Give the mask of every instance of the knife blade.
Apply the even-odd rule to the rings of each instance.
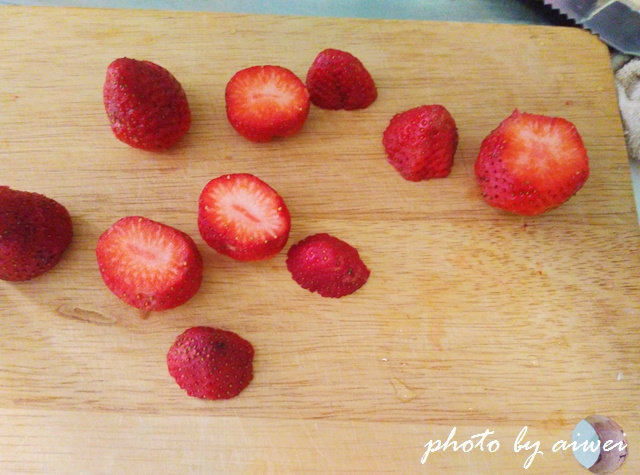
[[[544,3],[550,6],[585,28],[596,34],[606,43],[615,49],[626,54],[640,56],[640,0],[543,0]]]

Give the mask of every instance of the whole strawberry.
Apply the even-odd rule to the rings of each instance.
[[[370,274],[369,270],[361,259],[357,250],[349,244],[327,233],[321,233],[309,236],[291,247],[288,252],[286,264],[294,280],[303,288],[312,292],[316,292],[325,297],[339,298],[353,293],[365,284]]]
[[[96,256],[100,273],[106,286],[117,296],[128,304],[145,311],[170,309],[179,306],[195,295],[201,285],[203,269],[202,257],[190,236],[170,226],[139,216],[129,216],[120,219],[101,235],[96,246]]]
[[[423,105],[395,115],[391,120],[383,135],[383,143],[387,156],[388,161],[407,181],[419,181],[434,178],[442,178],[450,175],[458,142],[458,134],[455,121],[447,109],[441,105]]]
[[[253,365],[254,349],[250,343],[235,333],[229,331],[208,327],[200,326],[190,328],[177,337],[167,354],[167,364],[169,373],[175,380],[179,387],[185,390],[189,396],[212,400],[233,398],[246,388],[253,378]]]
[[[71,242],[73,234],[71,218],[66,208],[56,201],[41,194],[26,191],[14,190],[6,186],[0,186],[0,279],[11,281],[25,281],[41,275],[55,266]]]
[[[310,105],[308,92],[303,82],[289,69],[275,65],[266,65],[250,67],[236,72],[227,84],[225,91],[225,98],[227,117],[230,124],[239,134],[252,141],[259,142],[267,142],[276,137],[288,137],[295,134],[301,130],[308,116]]]
[[[108,66],[103,91],[104,106],[114,134],[121,141],[133,147],[150,151],[156,151],[166,149],[172,146],[188,132],[191,122],[190,109],[186,95],[181,85],[170,72],[158,65],[149,61],[126,58],[120,58],[115,60]]]
[[[516,110],[483,140],[475,165],[475,171],[482,195],[490,205],[511,212],[523,215],[536,215],[561,205],[577,192],[586,181],[589,175],[589,163],[587,153],[582,140],[574,124],[562,118],[525,113]]]
[[[371,75],[359,59],[348,52],[335,49],[326,49],[317,55],[307,73],[306,84],[309,91],[311,102],[321,108],[335,110],[340,109],[351,110],[365,108],[377,99],[377,89]]]
[[[266,183],[254,175],[245,173],[238,173],[219,176],[208,182],[203,189],[199,198],[198,213],[198,227],[201,235],[207,244],[220,253],[241,261],[254,261],[270,258],[282,250],[288,240],[291,224],[290,214],[281,196]]]

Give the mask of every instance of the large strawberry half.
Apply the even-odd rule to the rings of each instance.
[[[56,201],[38,193],[10,189],[6,186],[0,186],[0,279],[12,281],[22,281],[31,279],[44,273],[56,265],[71,242],[73,233],[70,215],[66,208]]]
[[[103,91],[104,106],[114,134],[121,141],[137,148],[153,151],[169,148],[185,135],[190,128],[191,118],[190,110],[186,95],[181,85],[169,71],[153,62],[126,58],[120,58],[115,60],[108,66]]]
[[[139,216],[128,216],[120,219],[101,235],[97,244],[96,253],[99,270],[106,286],[118,297],[132,306],[147,311],[174,308],[190,299],[198,290],[202,282],[203,263],[200,253],[190,236],[170,226]]]
[[[315,58],[307,73],[306,80],[306,85],[309,91],[311,102],[321,108],[334,110],[341,109],[350,110],[366,108],[377,98],[377,91],[374,80],[369,72],[358,58],[348,52],[331,48],[321,51]]]
[[[228,119],[233,128],[243,136],[252,141],[261,142],[269,141],[276,137],[288,137],[298,132],[304,124],[307,118],[310,106],[309,95],[304,83],[290,70],[280,66],[266,65],[250,67],[239,71],[228,81],[225,91],[226,110]]]
[[[484,199],[493,206],[511,212],[524,215],[536,215],[561,205],[577,192],[586,181],[589,175],[589,163],[587,153],[580,135],[572,123],[563,118],[525,113],[516,110],[483,140],[475,165],[475,171]]]
[[[242,390],[246,388],[253,378],[253,364],[254,350],[251,343],[233,332],[209,327],[200,326],[190,328],[178,336],[168,351],[166,359],[169,373],[175,380],[179,387],[185,390],[189,396],[205,399],[229,399],[238,395]]]
[[[198,225],[201,235],[207,244],[217,251],[238,260],[245,261],[254,261],[271,257],[280,251],[286,244],[291,226],[290,214],[281,196],[266,183],[254,175],[245,173],[223,175],[208,182],[202,191],[199,199],[198,216]]]

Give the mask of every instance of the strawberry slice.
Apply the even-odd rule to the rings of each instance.
[[[206,184],[199,199],[198,225],[201,235],[207,244],[220,253],[241,261],[254,261],[268,258],[278,253],[286,245],[291,225],[290,214],[282,198],[274,189],[254,175],[242,173],[219,176]]]
[[[310,106],[309,94],[304,84],[294,73],[287,69],[279,66],[266,65],[247,68],[236,73],[227,84],[225,94],[227,116],[230,123],[235,130],[248,139],[257,142],[266,142],[271,140],[275,137],[286,137],[297,133],[303,126],[307,118]]]
[[[173,377],[180,388],[184,389],[189,396],[212,400],[229,399],[235,397],[247,387],[253,378],[253,367],[254,349],[251,343],[233,332],[216,328],[200,326],[189,328],[177,337],[167,353],[166,357],[169,374]]]
[[[286,265],[294,281],[303,288],[329,298],[340,298],[353,293],[366,283],[370,275],[370,271],[362,260],[356,248],[346,242],[326,233],[319,233],[307,237],[292,246],[287,253]]]
[[[516,110],[483,140],[475,165],[475,172],[484,198],[491,206],[522,215],[536,215],[559,206],[575,194],[585,183],[589,175],[589,165],[587,153],[581,137],[574,124],[562,118],[525,113]]]
[[[96,253],[99,269],[105,284],[113,293],[125,302],[137,308],[148,311],[174,308],[189,300],[198,290],[202,281],[203,263],[200,253],[190,236],[170,226],[139,216],[130,216],[120,219],[101,235],[97,244]]]

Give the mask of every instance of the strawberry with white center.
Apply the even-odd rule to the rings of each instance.
[[[585,183],[589,175],[589,163],[587,153],[580,135],[574,124],[562,118],[520,112],[516,110],[483,140],[475,165],[475,171],[482,195],[488,203],[497,208],[523,215],[536,215],[557,207],[573,196]]]
[[[198,291],[202,280],[203,264],[201,256],[193,240],[187,234],[164,224],[139,216],[130,216],[119,220],[100,236],[96,249],[96,255],[101,275],[106,285],[114,294],[127,303],[137,308],[148,311],[175,308],[188,300]]]
[[[291,225],[290,214],[281,196],[265,182],[251,174],[237,173],[219,176],[206,184],[199,198],[198,225],[201,235],[207,244],[220,253],[241,261],[253,261],[269,258],[278,253],[286,245]]]
[[[225,91],[226,111],[229,122],[236,131],[248,139],[257,142],[266,142],[271,140],[275,137],[288,137],[298,132],[304,124],[308,115],[310,104],[309,94],[304,84],[294,73],[287,69],[279,66],[266,65],[264,66],[255,66],[238,71],[229,81]]]

